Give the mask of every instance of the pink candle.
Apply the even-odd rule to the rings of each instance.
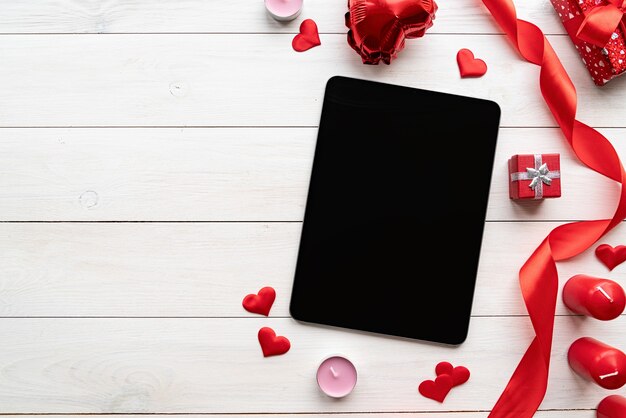
[[[340,356],[333,356],[324,360],[319,367],[317,373],[317,383],[321,390],[327,395],[334,398],[341,398],[351,393],[357,382],[357,372],[354,364],[344,357]]]
[[[302,8],[303,0],[265,0],[265,6],[267,10],[274,19],[281,21],[289,21],[295,19],[300,13]]]

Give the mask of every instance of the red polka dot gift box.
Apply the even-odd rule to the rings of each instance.
[[[626,71],[626,46],[625,37],[626,27],[622,0],[551,0],[553,7],[557,12],[569,36],[572,40],[590,74],[593,81],[596,85],[601,86]]]
[[[508,162],[509,172],[509,197],[512,199],[532,199],[537,200],[548,198],[561,197],[561,191],[560,158],[556,152],[552,154],[518,154],[511,157]]]

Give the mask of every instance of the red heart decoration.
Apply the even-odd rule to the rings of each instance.
[[[626,417],[626,400],[623,396],[617,395],[610,395],[605,398],[598,404],[597,411],[597,418],[622,418]]]
[[[442,403],[449,392],[453,386],[453,378],[449,375],[443,374],[438,376],[435,380],[426,380],[421,383],[418,388],[421,395],[428,398],[435,400]]]
[[[468,381],[470,377],[470,371],[466,367],[462,366],[453,367],[452,363],[446,362],[441,362],[436,366],[435,371],[438,376],[443,375],[451,375],[453,382],[453,386],[457,386],[462,384]]]
[[[461,78],[470,77],[479,77],[485,74],[487,70],[487,65],[483,60],[475,58],[472,51],[464,48],[459,50],[457,54],[457,61],[460,72]]]
[[[404,48],[406,39],[412,39],[422,37],[433,24],[437,7],[435,0],[348,0],[348,12],[345,16],[345,22],[348,29],[348,43],[361,57],[363,64],[377,64],[381,61],[389,65],[400,51]]]
[[[259,330],[258,335],[258,339],[262,349],[264,357],[266,357],[284,354],[289,351],[291,346],[290,342],[286,337],[280,336],[276,336],[275,331],[268,327],[264,327]]]
[[[595,253],[598,259],[610,270],[611,270],[626,260],[626,246],[620,245],[613,247],[607,244],[603,244],[596,247]]]
[[[271,287],[264,287],[256,294],[248,294],[243,300],[242,304],[245,309],[250,312],[268,316],[276,297],[276,291]]]
[[[293,49],[298,52],[303,52],[314,47],[321,45],[321,42],[319,37],[318,28],[315,22],[311,19],[306,19],[301,23],[300,28],[300,33],[296,35],[293,39],[292,44]]]

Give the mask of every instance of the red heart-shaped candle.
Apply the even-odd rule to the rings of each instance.
[[[378,64],[381,60],[388,65],[404,47],[406,39],[417,38],[423,36],[426,30],[432,26],[437,6],[434,0],[348,0],[348,6],[349,10],[345,17],[346,25],[349,29],[348,36],[348,43],[361,57],[364,64]]]

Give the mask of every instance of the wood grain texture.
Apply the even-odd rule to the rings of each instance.
[[[65,1],[41,0],[36,3],[5,0],[0,2],[3,14],[0,24],[0,33],[198,33],[260,33],[277,32],[296,33],[301,20],[308,18],[315,19],[322,33],[345,33],[344,17],[347,1],[325,0],[310,0],[305,2],[301,17],[294,22],[285,24],[274,21],[265,11],[262,0],[231,0],[226,3],[215,1],[191,0],[170,0],[155,2],[147,0],[113,0],[104,2],[96,0],[71,0]],[[480,1],[447,0],[438,2],[439,8],[435,24],[427,33],[500,33]],[[537,24],[547,33],[565,33],[557,15],[548,1],[530,0],[517,3],[519,16]]]
[[[291,50],[292,35],[223,34],[219,35],[118,35],[96,36],[44,35],[8,35],[2,37],[0,78],[4,80],[0,127],[77,126],[318,126],[325,83],[333,75],[344,75],[494,100],[502,106],[502,126],[556,126],[541,96],[537,84],[538,68],[519,59],[503,35],[433,35],[411,43],[391,66],[367,66],[362,64],[357,54],[346,45],[345,35],[321,35],[322,46],[300,54]],[[578,118],[593,126],[622,127],[624,120],[614,117],[625,107],[624,78],[618,78],[601,89],[593,85],[568,37],[551,37],[580,92]],[[489,64],[489,70],[484,77],[476,79],[460,79],[454,57],[460,47],[469,47]]]
[[[47,129],[1,129],[0,157],[0,220],[10,221],[302,221],[318,128],[174,129]],[[490,193],[487,220],[578,220],[610,217],[617,202],[617,184],[584,167],[575,157],[558,129],[505,129],[500,130]],[[515,153],[560,152],[563,192],[562,198],[540,202],[534,201],[514,202],[509,199],[507,161]],[[626,156],[626,142],[618,140],[626,136],[625,129],[604,129],[604,133],[614,141],[620,155]],[[459,183],[472,183],[472,178],[460,178]]]
[[[0,408],[4,413],[147,413],[151,412],[180,413],[378,412],[445,411],[490,410],[531,337],[531,326],[527,318],[473,318],[468,340],[460,347],[448,347],[324,328],[297,323],[290,319],[255,318],[245,319],[3,319],[0,323],[3,342],[0,348],[0,366],[2,370]],[[556,322],[556,339],[548,394],[542,405],[543,409],[593,409],[607,391],[576,376],[565,361],[568,346],[578,336],[591,335],[609,344],[620,345],[626,337],[626,316],[608,324],[575,317],[559,317]],[[325,397],[316,386],[314,377],[317,366],[324,357],[337,351],[351,357],[359,371],[359,381],[354,392],[340,402]],[[454,389],[443,404],[418,396],[416,387],[424,379],[433,377],[435,364],[442,360],[464,365],[472,371],[470,382]],[[291,340],[292,350],[282,357],[263,358],[256,337],[258,329],[268,325]]]
[[[302,221],[315,143],[317,129],[251,129],[6,129],[1,131],[0,152],[0,183],[6,186],[0,189],[0,220],[50,220],[143,221],[154,220],[177,221]]]
[[[5,224],[0,224],[0,316],[88,316],[247,317],[253,316],[242,309],[241,302],[244,296],[268,285],[277,289],[278,297],[271,312],[271,316],[287,316],[301,226],[297,223],[259,224],[255,223],[179,224],[146,223],[134,224]],[[497,223],[486,224],[472,313],[476,316],[493,315],[526,315],[518,284],[518,271],[526,259],[556,223]],[[610,277],[626,286],[626,263],[610,272],[596,259],[592,249],[577,258],[558,264],[562,283],[573,275],[583,273],[600,277]],[[626,231],[618,228],[602,241],[615,245],[626,242]],[[571,313],[559,302],[558,313],[565,316]],[[450,245],[454,246],[454,237],[450,237]],[[416,277],[424,272],[414,272]]]

